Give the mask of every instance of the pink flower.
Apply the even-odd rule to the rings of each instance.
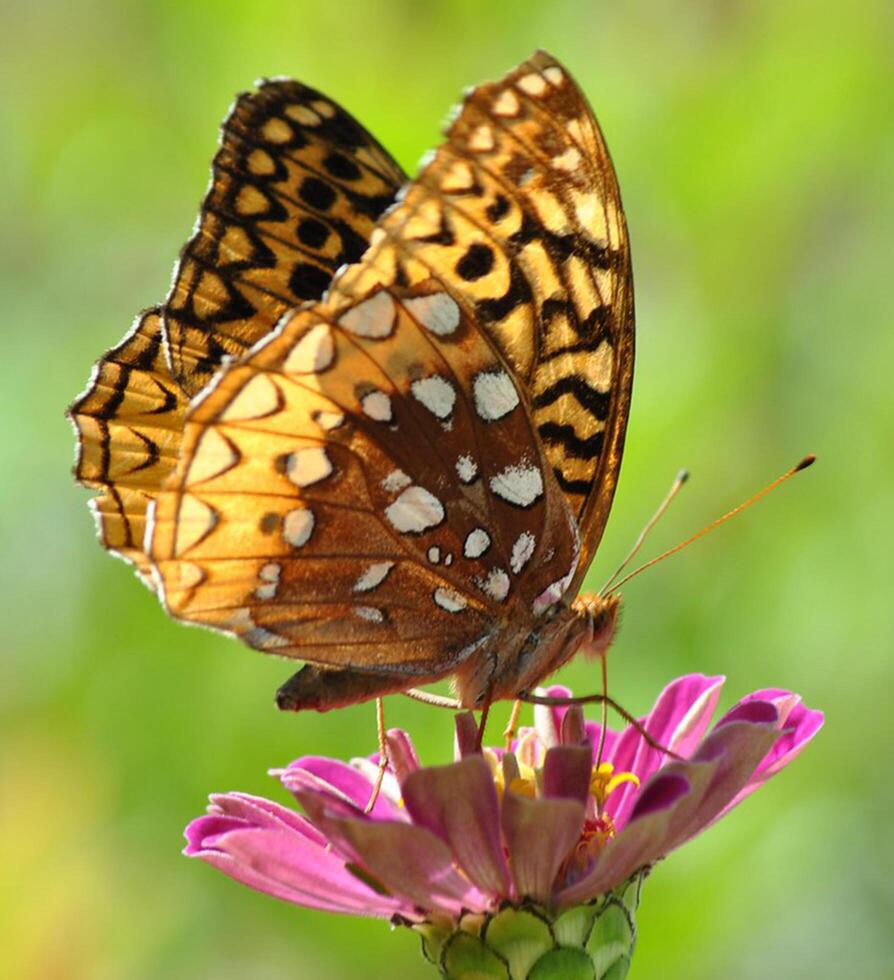
[[[421,767],[408,734],[396,729],[389,732],[389,764],[382,791],[369,815],[364,812],[375,776],[375,760],[362,759],[350,764],[315,756],[302,757],[275,774],[303,807],[306,816],[271,801],[241,793],[213,794],[208,813],[187,826],[185,854],[201,858],[249,887],[299,905],[336,912],[420,921],[495,911],[503,903],[534,903],[553,912],[609,894],[727,813],[794,758],[822,725],[822,713],[805,708],[797,695],[778,689],[759,690],[740,701],[708,731],[724,679],[690,674],[669,684],[642,723],[653,739],[682,758],[677,760],[649,746],[635,727],[605,733],[601,766],[594,765],[600,730],[576,708],[537,708],[534,729],[522,729],[511,750],[474,750],[474,720],[469,713],[457,716],[457,760],[447,766]]]

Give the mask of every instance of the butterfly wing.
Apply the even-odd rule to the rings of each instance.
[[[193,408],[186,424],[180,465],[155,507],[151,549],[166,607],[176,617],[224,630],[260,649],[329,666],[398,673],[410,679],[448,673],[522,610],[525,617],[554,583],[556,566],[567,570],[575,564],[574,526],[549,466],[544,461],[523,396],[495,346],[453,298],[449,285],[431,278],[408,287],[395,282],[356,300],[342,295],[337,279],[326,301],[296,313],[246,359],[225,369]]]
[[[634,354],[633,294],[628,236],[616,177],[602,134],[583,93],[563,67],[541,51],[497,82],[472,89],[447,132],[448,137],[406,192],[403,205],[384,216],[362,265],[349,269],[339,286],[347,293],[364,294],[377,281],[437,276],[449,282],[459,304],[493,339],[525,388],[539,440],[580,529],[582,555],[572,588],[576,589],[602,536],[618,477],[631,392]]]
[[[632,377],[632,317],[628,244],[613,171],[591,111],[567,73],[545,55],[537,55],[497,84],[474,90],[433,159],[376,226],[364,258],[337,275],[326,301],[293,316],[278,335],[223,372],[189,416],[181,466],[157,507],[151,551],[171,614],[233,633],[260,649],[336,667],[424,676],[451,671],[492,638],[527,629],[579,580],[602,531],[616,479]]]
[[[213,162],[211,186],[201,209],[195,233],[184,248],[167,303],[142,315],[130,333],[98,363],[85,392],[69,409],[79,444],[74,476],[83,485],[101,491],[92,504],[103,546],[136,564],[145,582],[148,567],[143,549],[146,508],[177,463],[186,405],[228,355],[237,355],[267,333],[285,309],[319,298],[338,266],[356,260],[366,247],[375,219],[392,201],[405,175],[387,153],[350,115],[316,91],[291,81],[265,81],[256,92],[240,96],[222,128],[221,146]]]
[[[196,232],[184,248],[164,310],[172,374],[191,395],[208,382],[225,355],[240,356],[271,329],[286,310],[321,296],[339,265],[356,261],[366,249],[374,223],[407,178],[390,156],[352,116],[316,90],[290,80],[264,81],[256,92],[240,96],[223,125],[220,148],[213,162],[211,186],[203,203]]]
[[[136,565],[140,577],[149,583],[148,564],[143,549],[147,506],[176,463],[187,400],[180,386],[172,379],[164,354],[160,310],[153,309],[141,314],[130,333],[97,364],[87,388],[69,410],[79,439],[74,473],[80,484],[100,492],[91,502],[103,546]]]

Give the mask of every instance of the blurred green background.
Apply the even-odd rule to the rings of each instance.
[[[652,552],[683,537],[812,450],[820,464],[711,538],[629,586],[623,630],[610,658],[612,691],[631,710],[644,711],[664,682],[687,670],[729,675],[724,704],[761,685],[790,686],[827,713],[827,727],[798,763],[728,819],[654,871],[645,892],[634,978],[893,977],[891,779],[892,737],[892,421],[891,227],[894,216],[893,10],[888,1],[826,2],[450,2],[60,2],[37,0],[4,8],[0,82],[2,301],[7,353],[0,361],[2,413],[2,786],[0,790],[0,973],[13,978],[333,978],[426,976],[414,937],[386,925],[307,912],[261,897],[180,856],[181,830],[213,790],[242,789],[286,799],[264,770],[308,751],[347,757],[375,748],[372,705],[325,716],[279,716],[271,696],[291,668],[211,634],[174,625],[127,568],[97,547],[82,492],[69,479],[73,439],[61,412],[85,382],[91,363],[126,330],[137,310],[161,299],[204,190],[219,123],[234,94],[262,75],[293,74],[345,103],[411,171],[463,87],[500,74],[540,46],[564,60],[592,99],[619,171],[633,241],[638,311],[638,365],[627,453],[615,509],[589,585],[595,588],[625,550],[681,465],[694,477],[654,538]],[[391,698],[387,720],[410,728],[428,762],[447,761],[450,715]],[[576,664],[561,677],[580,691],[596,689],[592,668]]]

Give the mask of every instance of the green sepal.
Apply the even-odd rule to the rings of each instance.
[[[439,920],[412,925],[421,936],[424,956],[449,980],[624,980],[628,973],[636,939],[635,913],[639,903],[643,873],[635,876],[617,890],[594,901],[557,912],[529,903],[518,906],[506,906],[491,914],[466,914],[458,921]]]

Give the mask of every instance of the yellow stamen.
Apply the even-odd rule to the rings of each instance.
[[[595,799],[597,807],[601,810],[611,793],[622,784],[629,783],[639,786],[639,778],[631,772],[622,772],[615,774],[613,763],[605,762],[592,769],[590,784],[590,793]]]
[[[507,785],[507,771],[509,775],[508,787],[511,792],[531,798],[536,798],[538,784],[537,773],[533,767],[524,762],[520,762],[512,753],[507,753],[501,758],[493,751],[485,748],[482,753],[491,771],[498,797],[502,799]]]

